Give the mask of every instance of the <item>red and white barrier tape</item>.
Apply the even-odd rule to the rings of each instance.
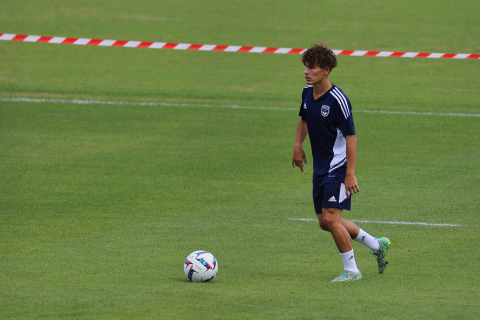
[[[84,45],[103,46],[129,47],[136,48],[166,49],[185,50],[213,51],[236,52],[269,53],[296,54],[302,54],[306,49],[286,48],[258,47],[236,46],[212,45],[177,43],[153,42],[134,41],[108,40],[84,38],[72,38],[28,35],[6,34],[0,33],[0,40],[31,42]],[[364,51],[358,50],[354,51],[346,50],[333,50],[336,55],[351,56],[399,57],[422,58],[442,58],[465,59],[480,59],[480,54],[432,53],[408,52],[376,51]]]

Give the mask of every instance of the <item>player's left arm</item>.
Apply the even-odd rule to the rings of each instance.
[[[347,164],[346,175],[344,184],[345,184],[346,193],[347,197],[360,191],[358,185],[357,180],[355,176],[356,156],[356,148],[357,146],[355,134],[346,136],[346,150]]]

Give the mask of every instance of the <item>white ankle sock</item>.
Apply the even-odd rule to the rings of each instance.
[[[344,270],[347,270],[353,272],[359,272],[359,270],[356,264],[353,248],[351,251],[344,253],[340,253],[342,257],[344,265]]]
[[[372,236],[367,233],[360,228],[360,231],[357,237],[353,240],[361,243],[365,245],[370,249],[373,251],[377,251],[380,249],[380,245],[379,241]]]

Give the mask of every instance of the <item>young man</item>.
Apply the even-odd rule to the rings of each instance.
[[[350,221],[341,218],[343,209],[350,210],[352,195],[360,191],[355,175],[356,155],[356,139],[351,105],[348,99],[341,89],[331,83],[328,78],[332,69],[337,66],[336,56],[332,51],[322,44],[312,46],[302,54],[302,61],[305,66],[304,74],[307,84],[302,93],[302,101],[299,114],[301,118],[297,127],[292,163],[293,167],[298,166],[303,173],[303,166],[308,162],[301,144],[309,134],[313,158],[313,198],[315,211],[317,215],[321,229],[330,232],[342,257],[344,264],[344,271],[336,278],[332,282],[361,280],[362,275],[356,264],[352,244],[352,239],[366,245],[377,259],[379,274],[383,273],[387,263],[386,257],[387,251],[391,244],[388,238],[374,238]]]

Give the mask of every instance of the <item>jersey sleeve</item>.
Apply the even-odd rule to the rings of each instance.
[[[302,100],[300,106],[299,115],[302,119],[303,120],[305,121],[305,117],[303,105],[304,105],[304,101],[306,96],[306,89],[308,88],[304,88],[302,92]]]
[[[339,121],[338,127],[342,133],[344,137],[355,134],[355,130],[354,123],[352,115],[352,108],[350,102],[346,96],[343,96],[341,99],[337,99],[337,103],[339,104],[339,113],[338,117]]]

